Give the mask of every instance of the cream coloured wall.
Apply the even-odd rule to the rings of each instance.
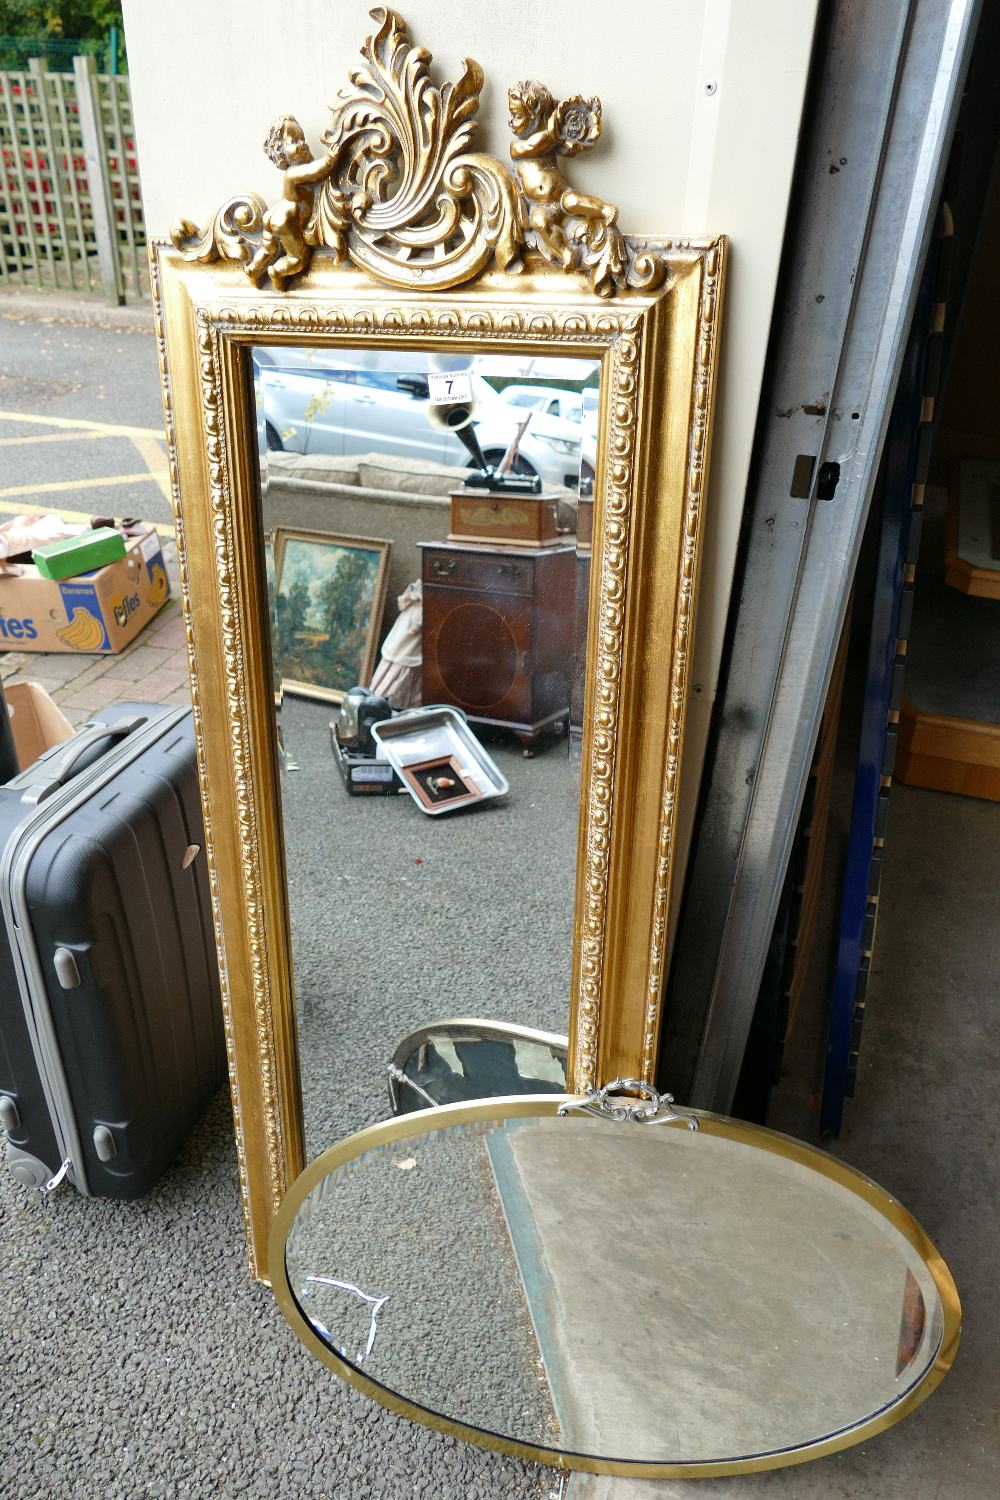
[[[671,235],[728,234],[732,243],[681,796],[680,849],[686,846],[714,693],[818,0],[503,0],[398,0],[415,40],[432,51],[437,78],[456,77],[462,55],[474,56],[487,70],[478,147],[507,157],[506,88],[514,80],[537,76],[558,95],[599,93],[603,101],[605,134],[595,152],[572,163],[573,182],[618,203],[625,232]],[[276,113],[295,112],[314,145],[326,121],[328,104],[354,64],[360,43],[372,28],[365,0],[173,0],[169,6],[124,0],[125,25],[147,226],[158,237],[181,215],[204,224],[225,197],[248,188],[274,196],[280,180],[260,148],[268,124]]]

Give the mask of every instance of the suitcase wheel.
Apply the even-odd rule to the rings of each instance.
[[[8,1168],[16,1180],[27,1187],[40,1188],[52,1175],[51,1169],[33,1156],[8,1142],[7,1147],[7,1162]]]

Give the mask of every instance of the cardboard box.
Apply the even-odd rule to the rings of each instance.
[[[73,727],[41,685],[33,682],[16,682],[5,686],[4,690],[14,743],[20,770],[26,770],[45,751],[71,738]]]
[[[113,654],[123,650],[168,599],[169,587],[158,534],[152,529],[131,540],[125,557],[91,572],[58,582],[44,579],[34,565],[24,565],[20,576],[0,576],[0,650],[27,652],[78,652],[84,654]]]

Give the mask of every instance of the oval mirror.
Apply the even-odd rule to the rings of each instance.
[[[651,1101],[638,1107],[605,1092],[587,1106],[561,1095],[461,1103],[403,1116],[358,1133],[323,1153],[296,1181],[280,1209],[271,1246],[273,1286],[284,1314],[306,1346],[337,1373],[388,1407],[468,1440],[557,1466],[653,1477],[715,1475],[794,1464],[862,1441],[901,1418],[928,1395],[952,1363],[959,1336],[960,1304],[951,1275],[919,1225],[882,1189],[840,1161],[777,1133],[704,1114],[678,1114],[648,1090]]]

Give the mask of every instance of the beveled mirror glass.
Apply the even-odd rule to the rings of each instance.
[[[660,1100],[628,1100],[635,1118],[610,1120],[600,1102],[559,1117],[562,1097],[451,1105],[365,1130],[313,1162],[292,1190],[276,1225],[271,1259],[277,1300],[304,1345],[342,1376],[384,1404],[470,1440],[552,1464],[649,1476],[694,1477],[784,1466],[865,1441],[913,1409],[949,1369],[957,1346],[960,1314],[954,1282],[921,1228],[881,1188],[831,1157],[773,1132],[705,1115],[676,1113]]]
[[[280,733],[284,759],[281,799],[307,1159],[385,1111],[385,1091],[374,1085],[398,1039],[439,1016],[472,1014],[565,1033],[569,1022],[594,463],[596,456],[599,366],[594,360],[452,353],[439,358],[464,385],[463,400],[435,405],[427,394],[436,356],[413,352],[254,346],[253,361],[264,535],[274,555],[271,651],[279,681]],[[409,758],[401,774],[380,753],[372,726]],[[461,775],[442,736],[469,727]],[[492,473],[515,442],[511,487]]]
[[[338,96],[316,157],[292,116],[273,124],[264,147],[283,175],[283,196],[270,207],[254,194],[228,200],[203,232],[185,220],[151,255],[212,875],[252,1273],[266,1275],[266,1241],[278,1203],[311,1152],[385,1111],[385,1067],[402,1035],[446,1015],[473,1015],[567,1034],[566,1072],[573,1088],[625,1074],[650,1078],[656,1051],[694,593],[699,553],[725,254],[724,241],[637,240],[621,234],[613,204],[573,190],[567,161],[598,141],[601,103],[522,82],[510,89],[512,167],[470,149],[483,71],[469,60],[459,81],[439,87],[398,15],[378,8],[362,67]],[[406,720],[406,706],[437,711],[432,725]],[[402,713],[372,712],[372,692]]]

